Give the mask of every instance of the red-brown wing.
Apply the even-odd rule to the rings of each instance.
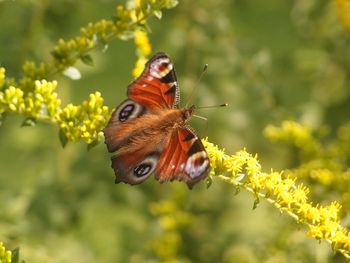
[[[134,119],[138,118],[143,115],[146,110],[142,105],[138,104],[131,100],[127,99],[118,106],[114,111],[107,125],[103,130],[105,138],[105,142],[107,146],[109,152],[114,152],[118,151],[123,144],[127,143],[128,139],[132,136],[133,132],[138,132],[133,130],[134,127],[137,128],[135,124],[133,125],[131,124]]]
[[[164,53],[157,53],[148,61],[142,74],[132,83],[128,86],[128,97],[132,100],[142,105],[151,111],[156,111],[165,108],[177,108],[179,103],[179,90],[174,67],[169,57]]]
[[[153,173],[156,167],[159,157],[159,153],[155,152],[146,152],[142,150],[132,153],[118,154],[112,157],[112,166],[115,172],[116,178],[114,183],[118,183],[122,182],[133,185],[142,183],[144,181]]]
[[[208,155],[201,141],[190,127],[186,127],[175,130],[170,139],[168,144],[164,149],[159,159],[155,172],[156,179],[161,182],[172,181],[174,180],[185,181],[190,189],[192,188],[194,184],[207,177],[210,167]]]

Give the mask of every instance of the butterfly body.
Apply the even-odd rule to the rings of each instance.
[[[112,157],[112,165],[116,174],[116,183],[123,182],[131,184],[138,184],[142,182],[154,173],[157,180],[161,182],[176,180],[185,181],[190,188],[197,182],[206,177],[210,168],[208,156],[201,142],[187,122],[193,114],[195,106],[178,109],[179,95],[175,72],[168,56],[163,53],[158,53],[147,63],[143,74],[128,87],[128,98],[117,107],[104,131],[106,144],[109,151],[117,153]]]

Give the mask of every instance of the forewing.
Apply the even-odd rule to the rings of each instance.
[[[103,131],[105,136],[105,142],[107,146],[109,152],[113,152],[117,151],[124,142],[129,138],[131,134],[127,130],[122,128],[123,124],[127,123],[139,117],[145,113],[146,109],[141,105],[129,99],[123,102],[117,107],[113,113],[109,122]]]
[[[166,108],[177,108],[179,103],[179,90],[174,67],[169,57],[164,53],[157,53],[148,61],[142,74],[132,83],[128,86],[128,97],[134,101],[144,106],[147,110],[154,111]]]
[[[181,128],[174,131],[168,143],[161,154],[155,171],[156,179],[162,182],[177,180],[186,182],[189,188],[192,189],[193,185],[199,181],[207,177],[210,167],[208,155],[201,141],[190,127],[188,125],[187,127]]]

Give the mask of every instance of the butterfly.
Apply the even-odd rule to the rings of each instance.
[[[207,177],[210,167],[208,155],[201,141],[193,130],[187,123],[194,113],[195,106],[179,108],[180,97],[179,88],[173,64],[166,53],[157,53],[148,61],[142,74],[128,86],[127,93],[128,98],[119,105],[114,111],[109,122],[103,131],[108,151],[115,154],[112,158],[112,166],[116,175],[115,183],[123,182],[133,185],[143,183],[152,173],[160,183],[176,180],[185,182],[190,189],[198,182]]]

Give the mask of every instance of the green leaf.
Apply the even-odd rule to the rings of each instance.
[[[238,195],[240,192],[241,188],[237,186],[236,185],[234,195]]]
[[[154,10],[153,13],[158,19],[161,19],[162,17],[162,11],[160,10]]]
[[[257,196],[256,198],[253,205],[253,210],[255,210],[260,202],[260,200]]]
[[[11,257],[11,263],[18,263],[19,261],[19,248],[16,248],[10,252],[12,253]]]
[[[1,127],[6,118],[7,114],[7,112],[3,112],[1,113],[0,114],[0,127]]]
[[[51,54],[54,58],[54,59],[58,60],[62,60],[63,56],[55,51],[52,51],[50,52]]]
[[[83,63],[89,66],[93,66],[94,64],[93,60],[91,56],[92,55],[87,54],[86,55],[82,55],[80,58]]]
[[[211,186],[213,181],[212,179],[213,178],[209,176],[206,181],[206,185],[207,189]]]
[[[94,141],[91,143],[87,145],[87,150],[89,151],[93,148],[99,144],[99,141],[95,140],[97,141]]]
[[[68,141],[68,139],[62,130],[60,128],[59,133],[59,139],[63,148],[67,145]]]
[[[36,119],[33,117],[28,117],[25,119],[24,120],[21,125],[21,127],[34,127],[36,124]]]

